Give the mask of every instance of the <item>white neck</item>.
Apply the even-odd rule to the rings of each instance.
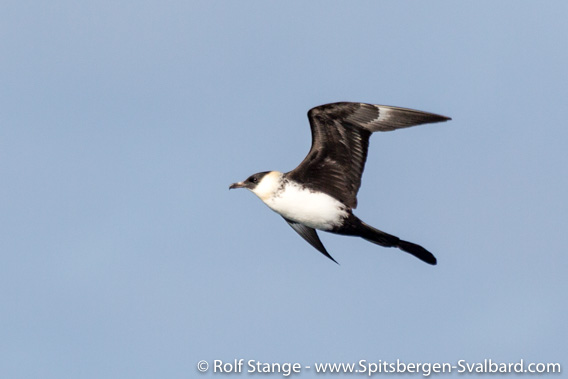
[[[276,171],[271,171],[263,177],[256,187],[251,190],[254,194],[258,196],[265,204],[267,200],[274,195],[280,186],[283,173]]]

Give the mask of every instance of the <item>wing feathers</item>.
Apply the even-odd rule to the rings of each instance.
[[[315,230],[315,229],[311,228],[299,223],[284,218],[287,223],[304,239],[324,255],[336,263],[338,263],[326,250]]]
[[[432,123],[450,120],[450,118],[432,113],[397,107],[359,103],[342,102],[318,106],[311,109],[308,113],[312,134],[312,145],[309,153],[298,167],[285,175],[290,178],[302,183],[308,187],[325,192],[349,207],[355,208],[357,204],[356,196],[361,183],[361,178],[367,155],[369,138],[372,133],[378,131],[388,131],[428,123]]]
[[[347,118],[347,120],[356,123],[360,126],[372,132],[381,131],[388,131],[428,123],[433,123],[450,120],[450,118],[436,114],[404,108],[380,105],[360,104],[361,108],[357,111]]]

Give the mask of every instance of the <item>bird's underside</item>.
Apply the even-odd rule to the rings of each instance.
[[[336,262],[326,250],[316,233],[316,229],[342,235],[357,236],[384,247],[394,247],[411,254],[429,264],[436,264],[436,258],[428,251],[419,245],[403,240],[374,228],[359,220],[351,211],[357,206],[357,196],[367,155],[369,139],[373,132],[394,130],[422,124],[446,121],[450,118],[436,114],[403,108],[359,103],[342,102],[319,106],[311,109],[308,113],[312,135],[312,145],[305,159],[293,170],[285,174],[274,171],[263,172],[252,175],[243,182],[235,183],[229,188],[248,188],[273,210],[281,215],[298,234],[324,255]]]

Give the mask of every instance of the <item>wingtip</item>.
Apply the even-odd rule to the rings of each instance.
[[[438,118],[437,119],[430,122],[434,123],[439,122],[445,122],[453,120],[451,119],[453,118],[442,115],[434,115]]]
[[[338,265],[340,265],[327,251],[323,252],[324,251],[320,251],[322,254],[331,260]]]

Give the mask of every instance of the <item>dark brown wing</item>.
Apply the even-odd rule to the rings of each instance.
[[[357,204],[356,196],[361,183],[361,178],[367,155],[369,138],[372,133],[378,131],[389,131],[416,125],[451,120],[447,117],[430,113],[409,109],[388,106],[345,102],[341,102],[318,106],[311,109],[308,113],[312,135],[312,145],[308,154],[298,167],[286,174],[288,178],[303,183],[309,188],[327,193],[349,207],[355,208]]]
[[[333,261],[338,264],[338,263],[327,251],[319,238],[315,229],[311,228],[299,223],[297,223],[291,220],[284,218],[287,223],[304,239],[324,255]]]

